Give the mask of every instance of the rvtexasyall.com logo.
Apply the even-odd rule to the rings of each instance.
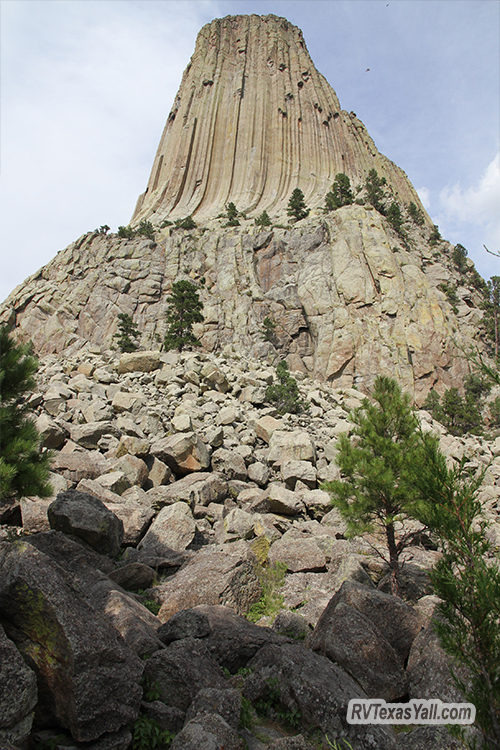
[[[471,724],[475,721],[476,707],[469,703],[443,703],[438,699],[427,700],[421,699],[413,699],[406,703],[387,703],[382,699],[351,699],[348,704],[347,719],[348,724],[456,724],[466,725]]]

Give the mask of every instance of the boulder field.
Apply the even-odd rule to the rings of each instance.
[[[426,575],[440,554],[424,531],[404,553],[403,598],[392,597],[381,552],[384,541],[376,534],[351,539],[321,483],[339,476],[335,461],[337,436],[350,430],[349,413],[364,397],[354,388],[337,389],[296,372],[300,394],[311,405],[306,413],[280,415],[266,400],[266,390],[276,373],[263,361],[201,353],[141,352],[121,355],[89,345],[66,357],[49,355],[40,362],[37,390],[29,398],[45,449],[52,451],[52,498],[3,502],[0,511],[0,685],[0,747],[117,750],[139,747],[139,733],[153,726],[169,735],[172,750],[223,748],[227,750],[304,750],[350,743],[354,750],[451,749],[457,746],[443,727],[423,726],[397,733],[392,726],[349,725],[345,718],[350,698],[463,700],[450,678],[450,660],[440,647],[431,625],[437,601]],[[472,465],[488,465],[481,496],[493,545],[500,547],[500,438],[452,437],[424,411],[418,412],[423,426],[439,434],[441,447],[451,462],[466,456]],[[272,614],[263,606],[272,580],[276,605]]]

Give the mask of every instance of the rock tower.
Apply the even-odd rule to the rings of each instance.
[[[212,21],[199,31],[194,53],[185,71],[160,142],[146,190],[138,199],[133,221],[184,217],[191,214],[198,220],[216,217],[228,202],[234,202],[238,209],[252,216],[265,210],[274,216],[285,209],[293,188],[300,187],[310,207],[321,205],[338,172],[346,173],[354,184],[362,183],[370,169],[375,168],[393,188],[403,203],[414,202],[420,206],[418,196],[403,171],[378,152],[365,127],[353,112],[342,111],[336,93],[314,66],[300,30],[285,19],[273,15],[261,16],[230,16]]]
[[[285,357],[291,369],[345,387],[367,390],[380,372],[396,378],[421,404],[429,390],[461,385],[468,368],[459,350],[480,344],[482,300],[472,262],[465,273],[453,263],[453,246],[438,237],[405,173],[379,152],[356,116],[341,110],[336,94],[313,65],[300,30],[281,17],[251,15],[214,20],[200,31],[192,59],[186,70],[160,143],[147,189],[140,198],[131,223],[134,228],[149,220],[154,234],[126,236],[88,232],[14,290],[0,309],[0,318],[16,327],[19,339],[31,339],[38,354],[68,355],[90,344],[105,350],[113,346],[119,313],[130,314],[141,332],[141,348],[158,350],[166,332],[165,316],[172,283],[184,277],[197,285],[204,307],[204,319],[195,332],[205,351],[254,356],[273,365]],[[348,174],[357,202],[325,213],[325,197],[339,171]],[[384,178],[385,207],[375,211],[363,186],[371,168]],[[287,204],[294,188],[300,187],[310,210],[309,217],[288,225]],[[239,210],[239,226],[230,226],[222,216],[229,201]],[[400,205],[402,226],[397,227],[385,216],[393,201]],[[263,336],[263,320],[275,321],[275,334],[270,341]],[[175,220],[193,215],[197,226],[191,230],[177,226]],[[253,220],[266,209],[273,224],[263,229]]]

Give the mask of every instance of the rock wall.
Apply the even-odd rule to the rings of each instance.
[[[342,111],[336,93],[315,67],[307,50],[301,31],[286,20],[273,15],[262,16],[250,15],[216,19],[202,28],[198,35],[195,51],[186,70],[163,132],[145,193],[139,198],[133,220],[185,217],[190,214],[205,220],[220,214],[228,202],[233,201],[239,210],[256,216],[266,209],[273,217],[284,213],[293,189],[300,186],[309,206],[321,206],[338,172],[346,173],[354,185],[362,184],[369,170],[374,167],[384,177],[402,203],[414,202],[422,209],[418,196],[404,172],[377,150],[365,127],[353,112]]]
[[[249,221],[236,228],[223,227],[221,220],[213,220],[194,232],[170,228],[155,233],[155,241],[136,238],[129,240],[89,233],[63,251],[10,295],[0,311],[0,318],[17,326],[19,337],[32,340],[39,354],[79,349],[85,342],[111,348],[120,311],[132,315],[142,334],[142,348],[159,348],[166,331],[165,314],[171,283],[185,277],[197,285],[204,305],[204,322],[194,329],[205,350],[247,353],[273,363],[286,356],[291,368],[345,388],[355,385],[366,392],[377,373],[392,375],[421,402],[433,385],[439,391],[460,384],[467,368],[456,347],[467,347],[477,339],[481,318],[480,295],[467,285],[467,275],[459,274],[451,259],[452,246],[444,241],[433,247],[428,242],[429,229],[408,228],[408,240],[405,244],[376,210],[354,205],[326,215],[310,217],[289,229],[276,227],[262,232]],[[273,342],[263,341],[263,320],[268,316],[278,324]],[[441,288],[442,284],[456,285],[459,302],[455,312]]]

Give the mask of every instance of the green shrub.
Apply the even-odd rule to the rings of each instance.
[[[413,222],[418,226],[423,226],[425,222],[424,214],[420,208],[418,208],[414,202],[410,202],[408,206],[408,212]]]
[[[272,565],[266,565],[256,564],[256,572],[262,587],[262,595],[258,602],[254,603],[251,607],[246,618],[252,622],[257,622],[262,616],[267,616],[273,619],[276,615],[283,607],[283,597],[279,592],[284,583],[287,567],[286,563],[277,562]]]
[[[394,230],[401,236],[404,234],[403,229],[403,218],[399,204],[396,202],[392,202],[387,212],[387,219],[391,225]]]
[[[387,184],[386,177],[379,177],[377,172],[375,169],[371,169],[368,174],[364,186],[367,196],[367,200],[377,211],[383,215],[385,215],[386,211],[384,205],[386,198],[385,192],[383,191],[383,187]]]
[[[132,746],[133,750],[152,750],[155,748],[164,749],[169,747],[176,736],[172,733],[161,729],[158,723],[153,719],[141,714],[134,723],[132,728],[133,740]]]
[[[454,248],[452,254],[452,258],[455,265],[458,270],[462,274],[466,273],[468,269],[467,261],[466,260],[468,252],[466,248],[462,244],[457,244]]]
[[[226,207],[226,212],[225,217],[227,220],[226,226],[238,226],[241,224],[237,218],[239,214],[234,203],[230,202]]]
[[[134,237],[135,235],[135,231],[129,226],[119,226],[118,229],[117,233],[120,238],[130,239]]]
[[[263,322],[263,328],[262,332],[264,340],[269,342],[274,343],[275,339],[275,331],[277,325],[275,321],[268,317],[266,317]]]
[[[437,225],[434,225],[431,234],[429,238],[429,245],[434,246],[438,243],[442,241],[442,238]]]
[[[309,408],[309,404],[301,399],[296,380],[289,375],[288,365],[286,360],[282,360],[276,368],[276,372],[279,383],[268,386],[266,390],[266,399],[275,406],[277,410],[280,414],[291,413],[301,413]]]
[[[190,215],[182,219],[176,220],[174,223],[175,227],[186,230],[191,230],[196,229],[197,225],[191,215]]]
[[[136,230],[136,234],[147,237],[149,239],[154,239],[154,230],[153,226],[151,222],[146,220],[142,220],[139,225],[139,226]]]

